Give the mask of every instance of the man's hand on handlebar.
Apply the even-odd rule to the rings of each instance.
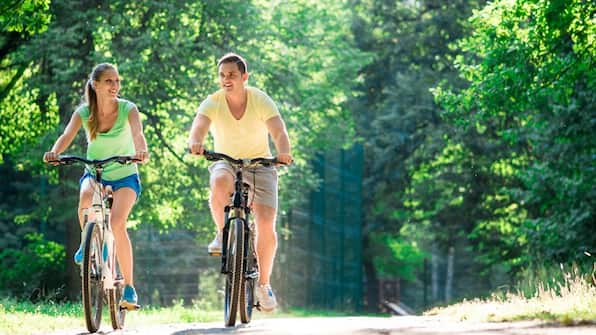
[[[189,153],[195,155],[202,155],[204,152],[204,148],[202,144],[203,143],[197,142],[191,142],[193,143],[189,143]]]
[[[283,165],[288,165],[292,164],[293,160],[291,154],[287,153],[279,153],[277,157],[277,162]]]

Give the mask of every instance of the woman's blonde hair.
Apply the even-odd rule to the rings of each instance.
[[[99,81],[103,73],[107,70],[113,70],[117,72],[115,65],[108,63],[102,63],[97,65],[96,65],[91,73],[87,82],[85,86],[85,90],[84,99],[89,109],[89,117],[87,123],[89,131],[90,140],[95,140],[99,129],[98,110],[97,96],[94,85],[94,81]]]

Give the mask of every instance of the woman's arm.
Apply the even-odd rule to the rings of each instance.
[[[140,164],[141,163],[145,163],[149,160],[149,156],[146,139],[143,132],[143,127],[140,119],[140,115],[137,108],[133,107],[129,113],[129,122],[131,127],[132,135],[136,153],[135,155],[137,159],[141,160]]]
[[[82,120],[78,112],[74,112],[71,117],[71,118],[64,131],[59,137],[54,144],[52,148],[49,152],[44,153],[43,160],[46,162],[58,159],[58,155],[65,151],[70,145],[74,139],[80,128],[82,124]]]

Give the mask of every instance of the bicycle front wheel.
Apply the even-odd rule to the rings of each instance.
[[[240,298],[240,304],[239,308],[240,312],[241,322],[246,324],[251,321],[254,304],[254,294],[255,284],[258,277],[258,269],[256,256],[254,248],[254,239],[249,236],[246,236],[245,241],[246,255],[244,268],[246,273],[242,279]],[[250,232],[246,232],[246,235],[250,235]]]
[[[225,292],[225,300],[224,313],[226,326],[234,326],[236,321],[236,317],[240,298],[242,282],[244,276],[243,272],[244,236],[244,225],[242,219],[235,219],[230,222],[230,226],[228,232],[228,242],[226,248],[228,270],[226,275]]]
[[[95,222],[91,222],[86,225],[86,229],[84,241],[83,255],[82,298],[84,307],[84,311],[87,329],[91,332],[95,332],[99,329],[101,321],[103,298],[102,263],[101,257],[102,253],[102,245],[100,228]]]

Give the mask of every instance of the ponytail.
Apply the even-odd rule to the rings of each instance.
[[[85,89],[85,99],[87,103],[89,110],[89,116],[87,124],[89,131],[90,140],[95,140],[98,132],[99,124],[98,118],[97,95],[94,88],[92,79],[89,79],[86,84]]]

